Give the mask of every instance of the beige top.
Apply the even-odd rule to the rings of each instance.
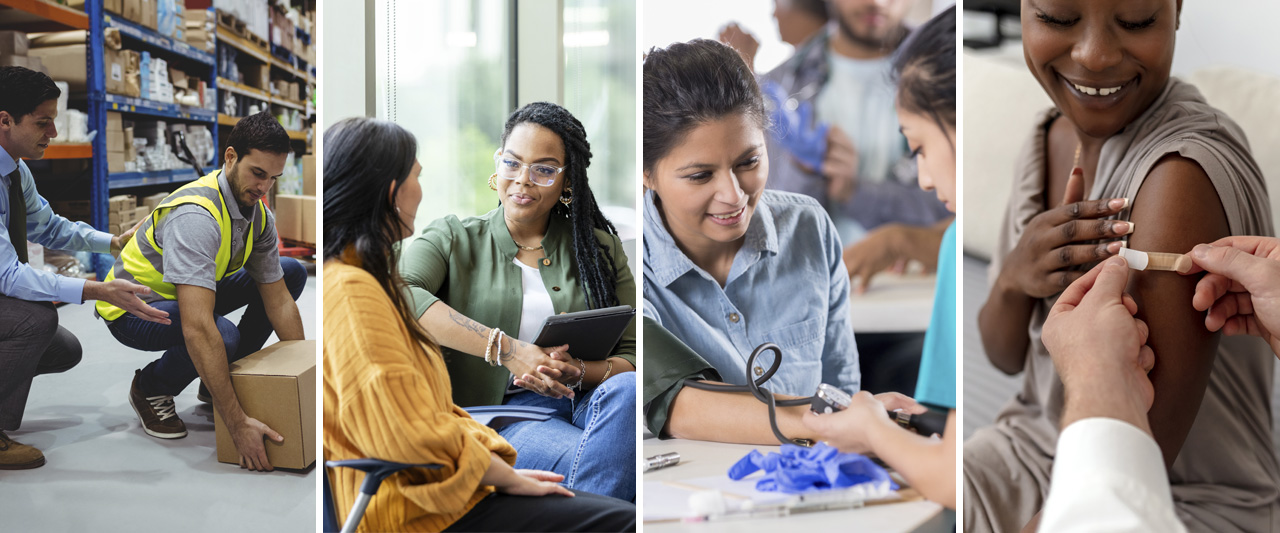
[[[1218,530],[1230,524],[1253,532],[1280,528],[1280,516],[1273,512],[1280,498],[1277,488],[1280,470],[1272,445],[1269,401],[1275,356],[1256,338],[1221,337],[1213,369],[1195,422],[1169,474],[1175,502],[1197,502],[1178,506],[1181,520]],[[1223,204],[1232,235],[1270,235],[1272,226],[1266,187],[1241,129],[1230,118],[1206,103],[1197,88],[1173,78],[1151,107],[1121,132],[1106,141],[1101,152],[1096,179],[1087,199],[1122,197],[1133,198],[1154,164],[1164,155],[1175,152],[1200,164],[1209,176]],[[1023,389],[997,417],[995,429],[1009,437],[1021,461],[1052,463],[1059,432],[1058,428],[1063,406],[1063,388],[1041,339],[1041,327],[1057,295],[1038,301],[1032,313]],[[1019,155],[1012,194],[990,270],[992,281],[999,272],[1005,256],[1013,249],[1028,222],[1043,210],[1046,178],[1044,174],[1048,126],[1059,112],[1050,109],[1040,118],[1031,139]],[[1198,508],[1197,503],[1240,509],[1239,515],[1227,517]],[[1128,220],[1128,208],[1116,218]]]

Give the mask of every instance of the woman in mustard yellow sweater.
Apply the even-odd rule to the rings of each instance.
[[[440,470],[409,470],[388,478],[368,507],[360,529],[379,531],[634,531],[635,505],[590,493],[576,493],[557,484],[563,477],[550,472],[512,469],[517,452],[493,430],[477,422],[451,401],[452,386],[438,345],[419,327],[406,301],[404,284],[396,273],[396,242],[410,235],[422,192],[418,181],[417,144],[412,135],[392,122],[358,117],[340,122],[325,133],[324,206],[325,233],[324,294],[324,454],[326,461],[369,457],[399,462],[441,464]],[[353,504],[363,474],[346,468],[331,473],[337,508],[341,514]]]

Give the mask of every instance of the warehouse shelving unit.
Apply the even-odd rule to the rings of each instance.
[[[107,112],[121,112],[128,121],[129,115],[208,125],[217,147],[216,111],[107,93],[105,89],[104,48],[103,34],[106,28],[117,28],[126,48],[144,50],[175,65],[192,66],[204,70],[209,92],[207,98],[217,98],[216,60],[214,55],[105,11],[102,0],[87,0],[84,6],[89,23],[88,69],[89,107],[89,131],[106,132]],[[127,193],[126,189],[148,185],[171,184],[176,186],[198,179],[194,169],[109,173],[107,158],[99,157],[92,160],[92,187],[90,198],[92,209],[92,225],[106,232],[108,225],[108,200],[112,194]],[[108,254],[95,254],[94,269],[100,278],[104,277],[114,261]],[[93,139],[93,153],[106,153],[106,134],[98,134]],[[215,162],[211,160],[200,163],[208,170]]]
[[[314,109],[306,102],[295,101],[219,77],[216,55],[159,33],[105,10],[103,0],[86,0],[83,11],[38,0],[0,0],[0,29],[33,32],[87,30],[86,57],[87,95],[75,94],[76,101],[87,97],[88,131],[97,133],[88,144],[51,144],[44,159],[86,159],[91,161],[90,223],[99,230],[108,231],[108,199],[114,194],[127,194],[129,189],[157,185],[179,186],[199,178],[194,169],[188,168],[158,171],[109,173],[107,158],[92,156],[107,153],[106,124],[107,112],[121,112],[125,119],[146,118],[209,126],[215,147],[221,149],[218,130],[234,126],[240,119],[211,110],[106,93],[103,33],[110,28],[118,30],[125,48],[148,52],[169,62],[171,66],[190,72],[198,71],[208,83],[205,98],[219,103],[219,93],[223,91],[252,98],[267,106],[281,106],[306,113],[308,123],[314,123]],[[297,80],[305,86],[315,83],[314,67],[279,46],[255,44],[219,25],[215,35],[218,46],[229,46],[271,68],[271,80],[281,76]],[[287,131],[301,153],[311,153],[313,124],[302,131]],[[112,258],[105,254],[95,254],[91,267],[101,279],[111,267]],[[206,171],[214,167],[220,154],[219,149],[213,159],[202,163]],[[310,41],[310,36],[298,29],[299,37]]]

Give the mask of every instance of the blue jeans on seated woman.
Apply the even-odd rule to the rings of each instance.
[[[565,477],[562,484],[568,488],[631,501],[635,500],[636,430],[636,372],[624,372],[611,377],[593,390],[578,394],[575,399],[553,399],[531,392],[523,392],[507,396],[504,404],[543,407],[555,409],[554,417],[542,422],[529,421],[512,424],[499,430],[499,434],[514,446],[518,453],[515,468],[552,471]]]

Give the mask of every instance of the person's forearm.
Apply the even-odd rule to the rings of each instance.
[[[473,320],[452,308],[442,301],[437,301],[420,317],[419,322],[441,346],[475,356],[483,357],[486,351],[491,328]],[[503,341],[503,349],[509,349],[509,345],[513,339],[508,338]]]
[[[190,358],[200,378],[212,396],[214,406],[227,423],[228,427],[234,427],[244,421],[246,416],[239,403],[231,381],[226,351],[222,338],[211,316],[203,320],[199,319],[183,320],[182,325],[183,333]]]
[[[513,477],[517,475],[512,466],[507,463],[499,456],[495,453],[491,452],[490,456],[491,458],[489,466],[485,473],[480,480],[480,484],[486,486],[503,487],[511,484]]]
[[[925,498],[943,505],[950,509],[956,509],[956,462],[955,419],[956,411],[949,412],[943,439],[928,438],[891,424],[876,424],[871,429],[870,441],[877,456],[899,474]]]
[[[997,278],[985,304],[980,311],[978,319],[980,335],[987,357],[996,368],[1009,375],[1013,375],[1022,371],[1030,341],[1027,329],[1035,302],[1032,298],[1014,288],[1008,287]]]
[[[707,391],[686,386],[677,395],[671,406],[664,433],[676,438],[720,442],[763,445],[776,445],[780,442],[773,433],[769,422],[767,405],[748,393],[731,393]],[[777,407],[776,416],[780,431],[787,437],[793,439],[814,437],[801,421],[807,406]],[[792,398],[784,395],[774,395],[779,399]]]
[[[634,372],[635,368],[631,363],[620,357],[610,357],[609,359],[598,361],[583,361],[586,371],[583,382],[584,386],[591,387],[597,386],[603,381],[606,372],[609,372],[608,376],[612,377],[624,372]],[[610,371],[609,364],[610,359],[612,362],[612,368]]]
[[[268,318],[277,336],[281,341],[298,340],[304,340],[304,328],[298,307],[291,298],[286,298],[286,301],[279,302],[266,308]]]
[[[1118,419],[1137,427],[1147,433],[1151,433],[1147,410],[1141,393],[1133,388],[1131,384],[1110,376],[1081,376],[1066,385],[1064,395],[1065,405],[1060,424],[1061,430],[1079,420],[1097,417]]]

